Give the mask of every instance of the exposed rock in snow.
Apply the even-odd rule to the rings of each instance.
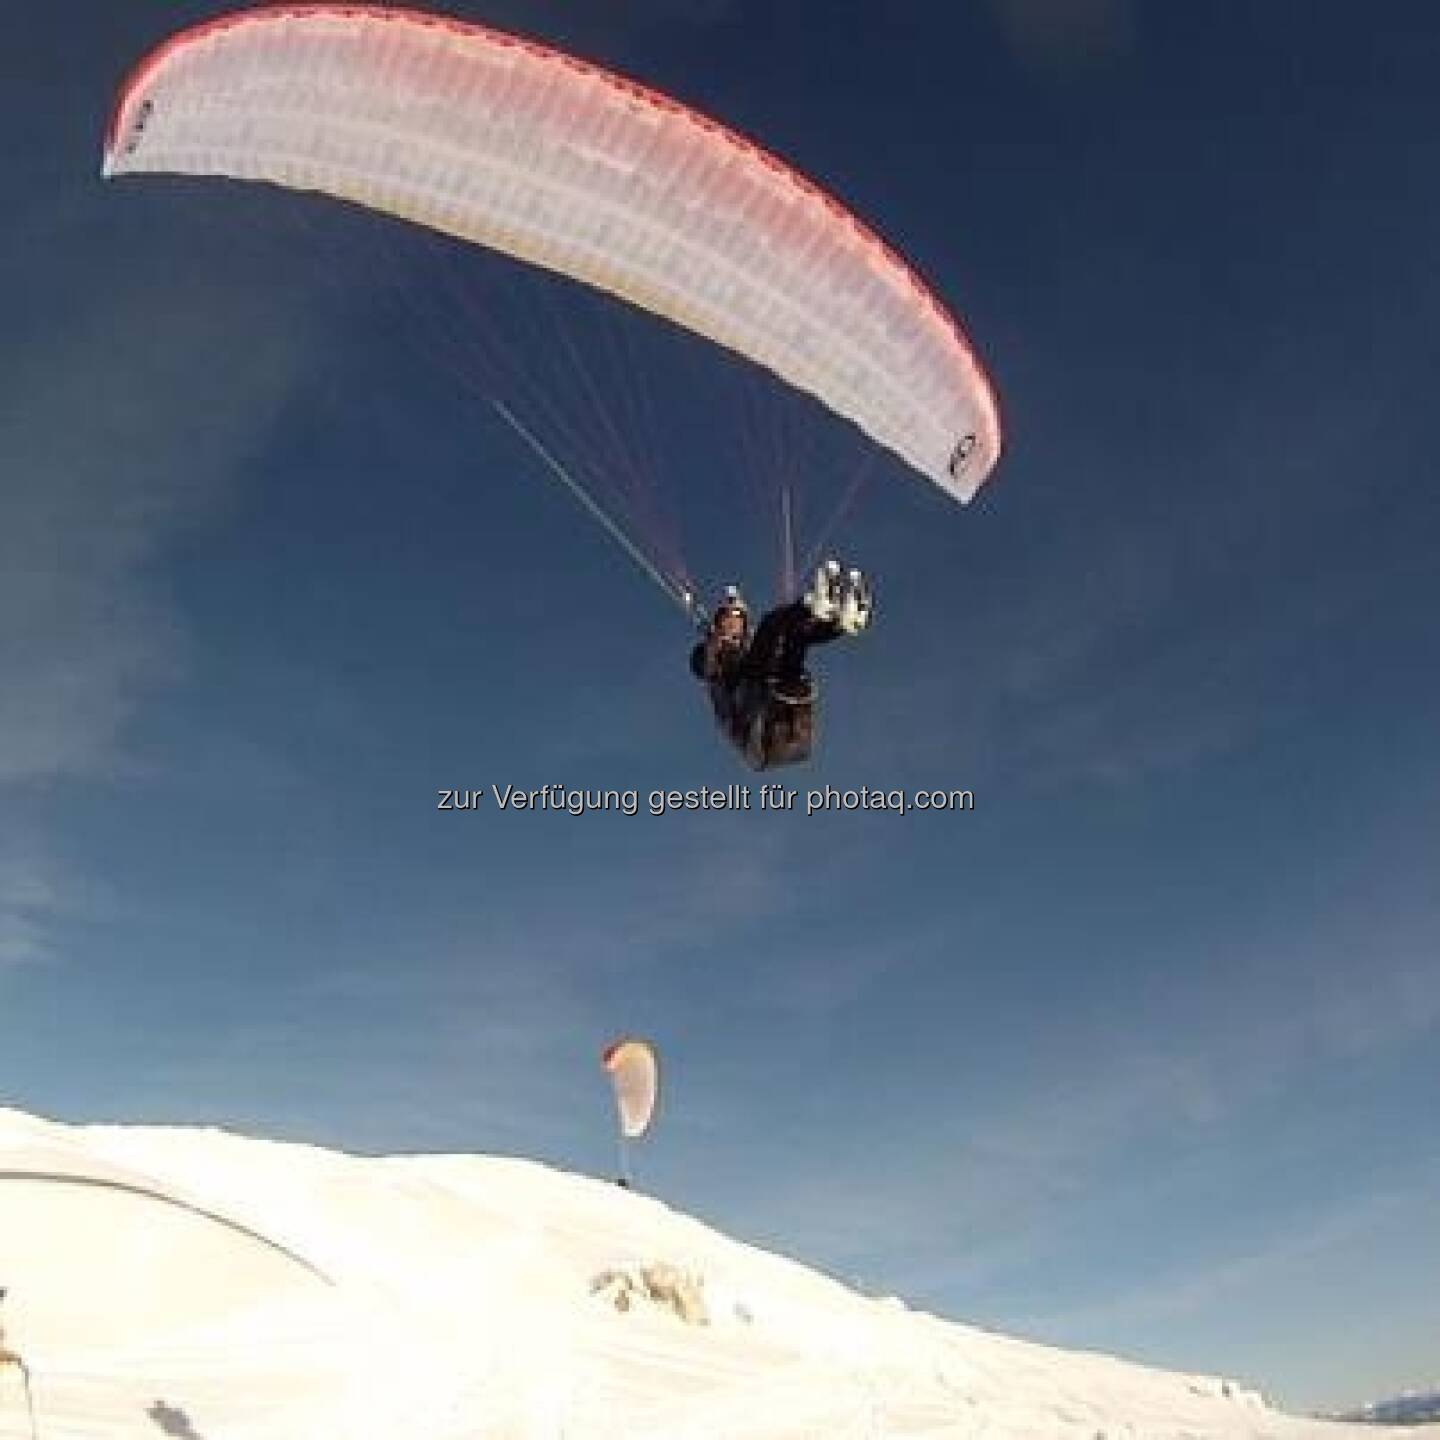
[[[707,1325],[710,1319],[703,1295],[704,1281],[702,1276],[688,1273],[665,1261],[603,1271],[591,1282],[592,1293],[600,1295],[623,1313],[639,1303],[648,1302],[669,1311],[689,1325]]]

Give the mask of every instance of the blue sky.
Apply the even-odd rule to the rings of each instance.
[[[614,1133],[597,1050],[623,1030],[653,1036],[667,1061],[664,1121],[638,1162],[648,1188],[732,1232],[962,1320],[1252,1381],[1295,1407],[1339,1406],[1433,1378],[1440,1253],[1440,953],[1435,443],[1440,21],[1428,3],[1179,6],[1111,0],[765,6],[740,0],[453,4],[454,13],[513,27],[625,70],[751,132],[841,195],[906,254],[960,313],[1001,394],[1008,448],[992,484],[964,511],[794,400],[766,398],[798,442],[812,527],[862,460],[869,476],[834,539],[875,575],[882,602],[873,634],[823,655],[823,745],[792,785],[973,789],[972,814],[437,814],[438,788],[692,786],[743,781],[686,673],[684,624],[465,389],[498,343],[464,332],[495,308],[503,363],[532,399],[572,390],[549,324],[593,341],[582,300],[315,200],[205,183],[100,182],[100,136],[115,85],[145,49],[213,7],[64,0],[2,21],[7,199],[0,278],[0,1096],[57,1118],[205,1122],[362,1150],[495,1150],[608,1174]],[[697,574],[764,591],[773,552],[741,498],[747,394],[713,355],[611,318],[651,378],[623,393],[650,406],[656,494],[683,525]],[[455,286],[467,297],[460,356],[431,363]]]

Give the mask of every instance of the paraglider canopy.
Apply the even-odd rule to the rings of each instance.
[[[998,460],[1002,434],[994,393],[958,322],[908,263],[834,196],[756,143],[658,91],[536,42],[449,17],[369,4],[302,3],[260,6],[210,20],[170,37],[139,64],[120,91],[106,138],[103,171],[108,176],[155,172],[217,175],[324,193],[498,250],[607,292],[744,356],[849,421],[958,501],[969,501]]]
[[[602,1052],[602,1063],[611,1078],[622,1136],[626,1139],[638,1139],[645,1135],[653,1121],[658,1099],[659,1072],[657,1052],[650,1043],[640,1039],[627,1038],[616,1041]]]

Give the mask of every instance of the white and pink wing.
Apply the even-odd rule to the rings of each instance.
[[[999,458],[1000,426],[993,391],[954,319],[908,265],[839,202],[759,146],[669,97],[543,45],[476,25],[398,8],[312,4],[246,10],[177,34],[140,64],[120,94],[106,143],[105,175],[159,172],[228,176],[328,194],[493,248],[587,282],[741,353],[832,408],[960,500],[968,502]]]

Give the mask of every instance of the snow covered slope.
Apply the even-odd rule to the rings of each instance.
[[[1015,1341],[864,1297],[797,1264],[735,1242],[647,1197],[525,1161],[478,1157],[363,1158],[203,1130],[110,1126],[66,1127],[0,1108],[0,1278],[9,1343],[29,1365],[37,1431],[44,1440],[283,1440],[458,1440],[462,1437],[653,1437],[658,1440],[818,1437],[1314,1437],[1376,1434],[1372,1429],[1289,1419],[1230,1383]],[[0,1370],[0,1440],[31,1435],[21,1375]]]

